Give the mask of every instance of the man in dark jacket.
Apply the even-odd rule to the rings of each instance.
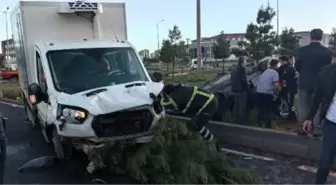
[[[231,74],[231,90],[234,96],[234,106],[233,115],[235,119],[235,121],[239,124],[243,124],[245,119],[246,104],[247,100],[247,95],[248,85],[245,67],[246,62],[245,57],[239,57],[237,66],[232,69]]]
[[[323,68],[319,76],[313,97],[312,106],[306,119],[303,125],[303,130],[306,132],[311,132],[313,124],[312,123],[314,117],[320,108],[320,117],[323,121],[322,153],[321,153],[318,171],[317,170],[315,184],[325,184],[330,170],[333,165],[336,154],[336,93],[336,54],[333,54],[333,63]]]
[[[281,93],[281,97],[284,103],[287,105],[286,110],[282,109],[281,110],[281,114],[284,116],[288,116],[291,118],[295,118],[295,111],[294,102],[295,94],[297,93],[296,72],[296,71],[293,65],[289,62],[289,58],[286,56],[282,56],[278,59],[280,60],[282,64],[278,71],[279,72],[279,76],[280,82],[282,88]]]
[[[298,112],[299,110],[298,121],[301,126],[307,115],[312,103],[313,89],[317,81],[316,81],[319,73],[323,67],[331,63],[332,57],[332,52],[327,48],[321,45],[321,41],[323,36],[323,31],[320,29],[313,29],[310,33],[311,43],[308,45],[300,48],[297,53],[297,59],[296,57],[295,67],[299,74],[299,84],[298,88],[299,102]],[[321,133],[320,132],[320,122],[318,112],[313,122],[314,124],[314,136],[319,137]],[[303,130],[299,129],[297,134],[304,136],[308,134],[301,131]],[[302,128],[302,126],[298,127]]]

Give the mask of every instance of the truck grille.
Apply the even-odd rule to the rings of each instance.
[[[122,111],[101,115],[96,116],[93,120],[92,127],[95,133],[99,137],[112,137],[130,135],[139,133],[147,131],[150,127],[153,120],[153,116],[150,111],[146,109],[141,109],[143,110],[138,110]]]

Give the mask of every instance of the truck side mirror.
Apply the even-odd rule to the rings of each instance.
[[[154,72],[151,76],[153,82],[159,82],[163,81],[163,77],[162,73],[158,72]]]
[[[29,102],[30,104],[35,105],[41,102],[46,100],[46,96],[44,92],[43,92],[41,88],[37,83],[33,83],[28,86],[28,90]]]

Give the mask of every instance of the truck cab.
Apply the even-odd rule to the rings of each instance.
[[[164,115],[164,111],[159,103],[160,94],[164,83],[152,81],[133,45],[127,41],[125,11],[125,4],[115,3],[89,3],[78,1],[74,3],[58,2],[30,2],[20,1],[18,8],[12,12],[12,22],[14,39],[19,45],[16,52],[20,78],[20,83],[23,93],[25,110],[33,126],[41,129],[46,141],[52,144],[58,157],[69,157],[68,149],[74,146],[85,151],[87,147],[95,147],[104,144],[110,144],[120,140],[131,140],[137,142],[148,142],[151,138],[151,130]],[[94,15],[88,21],[81,16]],[[33,16],[35,12],[42,14],[37,18]],[[84,39],[71,39],[82,37]],[[58,26],[56,31],[54,25]]]

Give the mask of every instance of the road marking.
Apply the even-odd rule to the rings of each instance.
[[[311,172],[312,173],[316,173],[317,172],[317,168],[315,167],[305,165],[301,165],[301,166],[296,167],[301,170]],[[330,171],[329,176],[334,177],[336,177],[336,173],[335,172],[331,172]]]
[[[14,107],[20,108],[24,108],[24,106],[18,104],[5,102],[1,101],[0,100],[0,104],[8,105]]]
[[[246,153],[239,151],[229,149],[225,148],[221,148],[221,151],[234,154],[243,156],[250,157],[266,161],[276,161],[276,159],[263,156],[252,154]]]

